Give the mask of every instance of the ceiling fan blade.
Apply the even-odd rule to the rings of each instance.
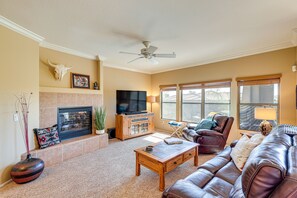
[[[176,54],[174,52],[171,54],[155,54],[151,55],[154,57],[163,58],[176,58]]]
[[[136,60],[144,58],[143,55],[142,57],[138,57],[128,62],[129,63],[136,61]]]
[[[156,65],[160,63],[156,60],[157,59],[152,58],[148,59],[148,60],[151,64]]]
[[[151,54],[155,52],[155,51],[159,48],[154,46],[150,46],[147,48],[147,52],[151,53]]]
[[[137,53],[125,52],[120,51],[119,53],[125,54],[136,55],[141,55]]]

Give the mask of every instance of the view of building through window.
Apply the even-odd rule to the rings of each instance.
[[[240,96],[240,101],[239,108],[240,112],[239,116],[240,124],[239,128],[244,130],[259,131],[259,124],[264,120],[258,120],[254,118],[254,109],[257,107],[269,106],[270,107],[276,108],[277,112],[278,112],[279,85],[279,84],[274,84],[251,85],[249,85],[239,86]],[[273,120],[275,121],[268,121],[274,126],[276,126],[277,122],[277,120]]]
[[[176,90],[163,90],[161,93],[161,103],[162,101],[161,108],[161,118],[163,119],[176,120]]]
[[[202,119],[206,117],[210,112],[214,112],[219,113],[225,115],[229,115],[230,109],[230,87],[224,88],[210,88],[194,89],[190,89],[182,90],[182,120],[190,122],[198,122]]]

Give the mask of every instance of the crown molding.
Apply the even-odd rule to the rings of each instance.
[[[234,53],[230,55],[227,55],[204,61],[196,63],[198,64],[193,65],[178,67],[173,68],[169,69],[161,70],[154,72],[150,73],[153,74],[155,74],[172,71],[182,69],[200,66],[208,64],[220,62],[248,56],[260,54],[273,51],[294,47],[293,42],[287,41],[289,42],[284,42],[274,45],[268,47],[260,48],[252,50],[242,51],[238,53]]]
[[[99,56],[101,61],[102,60],[102,56],[98,55],[92,55],[75,50],[68,48],[53,44],[52,44],[48,42],[44,41],[40,43],[40,46],[46,48],[61,52],[77,56],[93,60],[98,60],[98,58]]]
[[[292,30],[292,37],[291,41],[295,47],[296,45],[297,47],[297,28],[296,28]]]
[[[39,43],[43,41],[44,39],[43,37],[23,27],[9,20],[1,15],[0,16],[0,24],[5,27],[18,33],[33,40],[38,42]]]
[[[140,70],[133,69],[129,68],[125,68],[118,66],[113,66],[105,63],[104,62],[103,67],[107,67],[116,69],[128,71],[140,73],[147,74],[153,74],[151,72],[147,72]]]

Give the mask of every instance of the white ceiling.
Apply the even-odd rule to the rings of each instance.
[[[88,54],[104,57],[104,65],[149,73],[154,73],[213,62],[292,46],[292,30],[297,28],[297,0],[291,0],[207,0],[81,0],[0,0],[0,15],[45,38],[46,42],[79,51]],[[155,53],[170,53],[174,51],[178,57],[174,59],[159,58],[159,65],[153,65],[142,59],[129,64],[127,62],[137,57],[132,55],[120,54],[119,51],[138,52],[143,48],[142,40],[151,40],[151,44],[159,48]]]

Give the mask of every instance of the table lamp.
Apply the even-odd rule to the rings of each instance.
[[[260,107],[262,108],[255,108],[255,112],[254,116],[256,120],[257,119],[263,120],[260,125],[259,127],[262,134],[266,136],[266,134],[267,136],[272,129],[272,125],[266,120],[276,120],[276,109],[274,108],[264,107]]]
[[[152,103],[155,103],[156,101],[156,96],[148,96],[147,98],[147,102],[151,103],[151,113],[152,111]]]

